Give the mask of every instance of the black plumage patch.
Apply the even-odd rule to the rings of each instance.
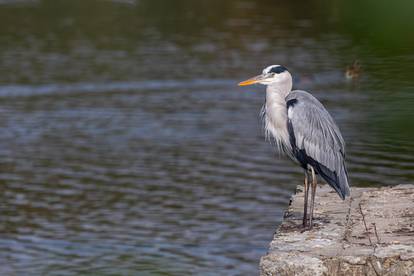
[[[279,74],[283,72],[287,71],[287,68],[283,66],[279,66],[281,65],[273,67],[272,67],[270,71],[268,72],[270,73],[274,73]]]
[[[297,99],[290,99],[292,100],[288,100],[287,103],[287,107],[289,110],[289,108],[294,106],[298,101]]]

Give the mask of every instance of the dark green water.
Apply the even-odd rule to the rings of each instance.
[[[301,184],[302,172],[288,160],[278,156],[264,140],[258,117],[264,98],[264,87],[238,88],[237,82],[258,73],[269,64],[284,64],[295,77],[295,87],[308,90],[321,100],[336,119],[347,142],[349,174],[353,186],[390,185],[414,182],[414,37],[413,4],[396,1],[392,6],[383,1],[246,1],[242,0],[208,1],[131,0],[127,1],[9,1],[0,1],[0,275],[258,275],[258,264],[297,184]],[[358,58],[363,68],[360,79],[354,83],[344,80],[344,68]]]

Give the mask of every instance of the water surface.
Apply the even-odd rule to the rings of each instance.
[[[0,273],[5,275],[254,275],[258,273],[259,257],[264,254],[295,188],[302,180],[302,171],[264,142],[258,114],[264,99],[264,87],[238,88],[237,82],[258,73],[268,64],[284,64],[295,76],[295,87],[309,90],[325,104],[340,126],[347,144],[349,174],[353,186],[380,186],[414,182],[414,158],[413,126],[414,82],[413,25],[406,11],[412,8],[398,4],[391,10],[380,1],[367,13],[364,5],[347,1],[300,1],[295,3],[274,1],[160,1],[52,1],[0,1]],[[354,82],[344,80],[344,68],[358,58],[364,68],[361,78]]]

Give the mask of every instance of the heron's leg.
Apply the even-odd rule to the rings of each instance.
[[[306,170],[305,169],[304,186],[304,203],[303,220],[303,227],[306,227],[307,221],[308,215],[307,217],[308,197],[309,187],[308,178],[308,174]]]
[[[313,219],[314,203],[316,191],[317,185],[317,181],[315,172],[313,167],[311,167],[312,179],[311,186],[312,184],[312,189],[311,194],[312,192],[311,199],[310,214],[309,225],[309,229],[312,229],[313,225]]]

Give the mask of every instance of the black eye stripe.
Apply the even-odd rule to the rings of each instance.
[[[269,72],[270,73],[274,73],[279,74],[285,71],[287,71],[287,68],[283,66],[275,66],[274,68],[273,66]]]

